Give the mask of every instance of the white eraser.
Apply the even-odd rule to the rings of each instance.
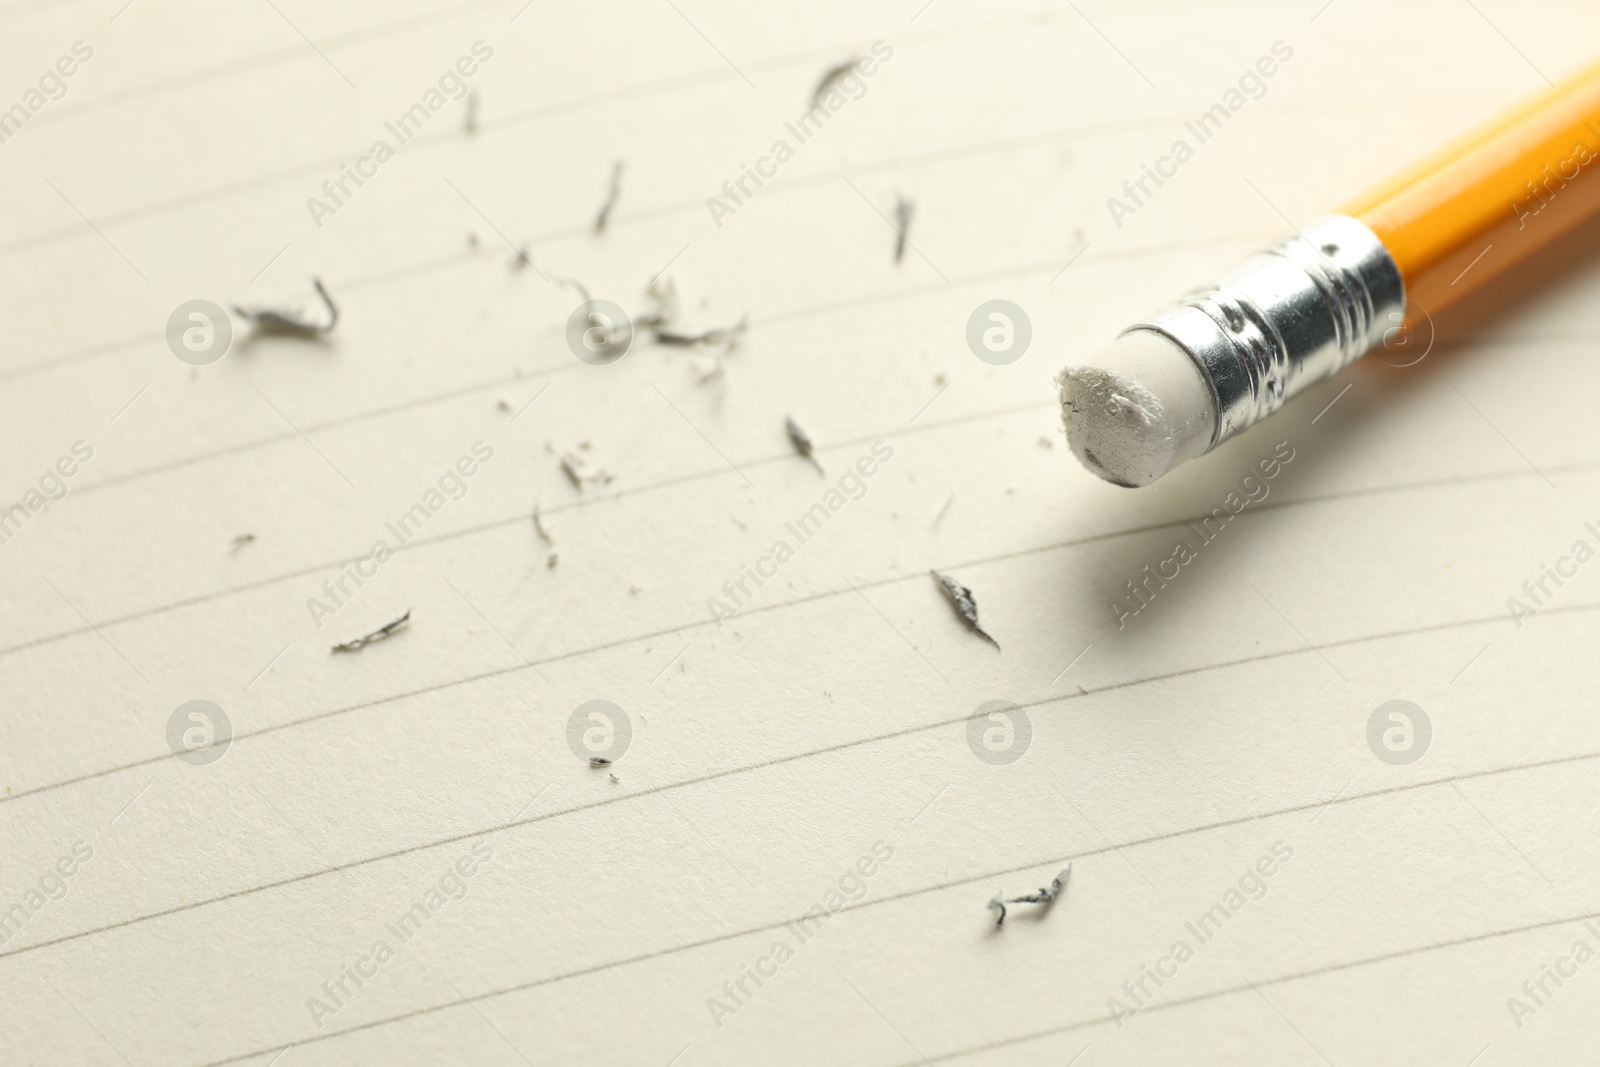
[[[1212,393],[1197,364],[1177,342],[1154,330],[1140,329],[1125,333],[1082,365],[1066,367],[1058,379],[1065,428],[1071,449],[1088,470],[1115,484],[1130,487],[1147,486],[1172,469],[1207,450],[1215,433],[1216,415]]]

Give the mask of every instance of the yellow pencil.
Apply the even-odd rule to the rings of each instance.
[[[1382,341],[1408,312],[1434,314],[1522,262],[1600,211],[1600,63],[1436,153],[1303,231],[1248,259],[1219,282],[1134,325],[1084,365],[1068,366],[1058,380],[1069,443],[1086,468],[1117,485],[1142,486],[1270,415],[1295,393],[1336,373]]]

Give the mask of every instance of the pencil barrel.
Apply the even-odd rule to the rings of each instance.
[[[1211,447],[1274,413],[1284,402],[1303,389],[1334,374],[1381,342],[1387,330],[1401,323],[1407,301],[1401,275],[1385,245],[1362,222],[1345,216],[1333,215],[1247,259],[1215,285],[1198,290],[1129,329],[1158,331],[1177,343],[1195,360],[1210,388],[1217,416]]]
[[[1400,268],[1414,310],[1430,316],[1459,301],[1600,216],[1600,63],[1595,64],[1431,155],[1344,207],[1343,213],[1359,219],[1383,240]]]

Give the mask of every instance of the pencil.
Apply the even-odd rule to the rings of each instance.
[[[1378,344],[1410,315],[1434,314],[1503,274],[1600,212],[1600,64],[1596,64],[1448,146],[1290,237],[1249,258],[1217,282],[1135,324],[1084,364],[1067,367],[1057,380],[1071,450],[1090,471],[1120,486],[1142,486],[1276,412],[1289,397],[1339,372]]]

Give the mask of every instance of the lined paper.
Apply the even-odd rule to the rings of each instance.
[[[80,0],[0,5],[6,62],[0,103],[29,113],[2,144],[0,517],[21,506],[0,547],[0,842],[0,1061],[43,1064],[626,1063],[1565,1063],[1587,1038],[1600,920],[1588,879],[1599,752],[1587,667],[1600,601],[1587,556],[1600,548],[1600,450],[1588,432],[1599,268],[1579,242],[1430,346],[1378,354],[1150,490],[1115,490],[1077,467],[1062,440],[1051,377],[1140,314],[1587,60],[1597,16],[1575,3],[925,3],[750,8],[707,0],[556,7],[535,1],[218,5]],[[312,277],[338,302],[339,326],[322,340],[236,336],[219,362],[191,367],[167,347],[167,318],[185,301],[317,308]],[[586,365],[567,346],[576,283],[636,316],[652,309],[651,281],[672,283],[681,333],[748,324],[732,351],[636,342],[613,366]],[[1292,54],[1174,176],[1120,219],[1106,206],[1279,44]],[[1034,340],[1021,360],[995,367],[968,350],[967,317],[994,298],[1023,308]],[[790,132],[825,70],[863,54],[881,58],[812,137]],[[962,625],[929,570],[969,586],[999,652]],[[383,140],[394,150],[327,213],[306,206]],[[1070,862],[1068,890],[1050,909],[1015,904],[1001,928],[985,903],[1045,886]],[[781,140],[792,150],[762,186],[726,193]],[[406,627],[356,652],[329,651],[410,611]],[[592,227],[618,160],[621,192],[602,236]],[[897,198],[915,203],[902,262],[894,261]],[[26,101],[78,41],[93,55]],[[786,416],[811,436],[821,472],[794,451]],[[1379,720],[1392,700],[1427,716]],[[1193,557],[1155,581],[1181,541]],[[404,144],[389,128],[420,102]]]

